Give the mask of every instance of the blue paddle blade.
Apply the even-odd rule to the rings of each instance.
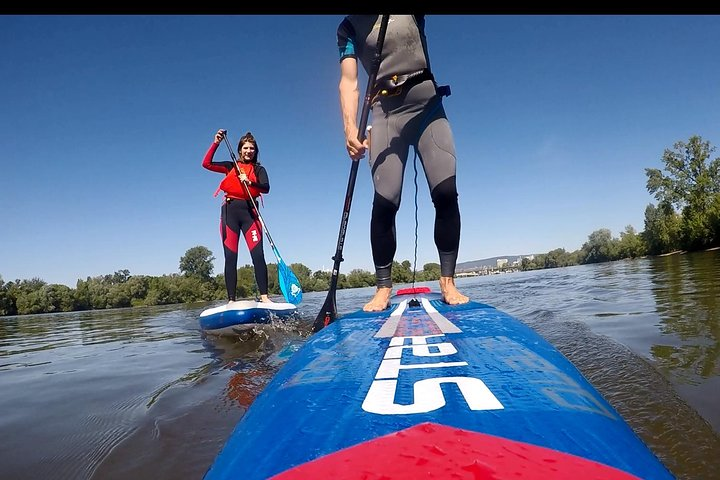
[[[302,300],[302,289],[299,281],[290,268],[286,265],[282,259],[278,257],[278,275],[280,288],[283,295],[287,302],[296,305],[300,304]]]

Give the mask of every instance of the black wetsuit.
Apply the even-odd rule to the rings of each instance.
[[[268,278],[267,267],[264,256],[262,227],[252,203],[248,200],[230,198],[226,196],[221,207],[220,230],[223,245],[225,261],[224,272],[226,287],[229,300],[236,300],[238,248],[240,235],[242,233],[250,253],[254,269],[255,278],[260,295],[268,295]],[[212,160],[218,144],[213,143],[203,159],[203,167],[210,170],[226,174],[234,168],[234,163],[230,161],[214,162]],[[270,186],[266,169],[257,162],[254,167],[256,181],[250,184],[263,193],[268,193]],[[257,206],[257,197],[255,201]]]
[[[431,74],[424,30],[424,16],[392,15],[386,33],[378,75],[378,86],[387,86],[388,95],[378,95],[372,107],[372,124],[369,160],[375,192],[373,202],[370,234],[377,286],[391,286],[391,269],[396,249],[395,217],[400,205],[403,177],[411,145],[421,160],[435,208],[434,240],[438,249],[442,277],[454,277],[460,238],[460,216],[456,183],[456,160],[454,140],[442,103],[442,96]],[[337,37],[340,58],[353,57],[359,60],[367,72],[370,68],[376,45],[380,15],[349,15],[338,26]],[[389,80],[394,76],[415,76],[397,88],[388,87],[397,85]]]

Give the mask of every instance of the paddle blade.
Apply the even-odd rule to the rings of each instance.
[[[278,261],[278,273],[279,285],[282,293],[287,302],[296,305],[301,304],[303,293],[300,283],[296,276],[288,266],[280,258]]]
[[[315,333],[319,331],[333,322],[334,322],[337,316],[336,309],[336,305],[334,293],[334,290],[330,290],[324,304],[314,322],[312,331]]]

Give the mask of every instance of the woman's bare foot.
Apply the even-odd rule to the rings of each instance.
[[[445,302],[451,305],[463,304],[469,302],[469,298],[458,291],[455,285],[454,278],[452,277],[440,277],[440,287],[443,298]]]
[[[379,287],[371,301],[364,305],[363,310],[369,312],[376,311],[380,311],[384,310],[389,307],[390,303],[390,297],[392,292],[392,288],[388,287]]]
[[[260,297],[260,301],[263,303],[275,303],[267,296],[269,295],[261,295]]]

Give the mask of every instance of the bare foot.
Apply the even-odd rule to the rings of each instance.
[[[389,300],[392,292],[392,288],[388,287],[379,287],[371,301],[364,305],[363,310],[368,312],[385,310],[390,304]]]
[[[263,303],[275,303],[267,296],[269,295],[261,295],[260,297],[260,301]]]
[[[440,277],[440,287],[443,298],[445,302],[451,305],[455,305],[467,303],[469,302],[469,298],[458,291],[455,285],[454,278],[452,277]]]

